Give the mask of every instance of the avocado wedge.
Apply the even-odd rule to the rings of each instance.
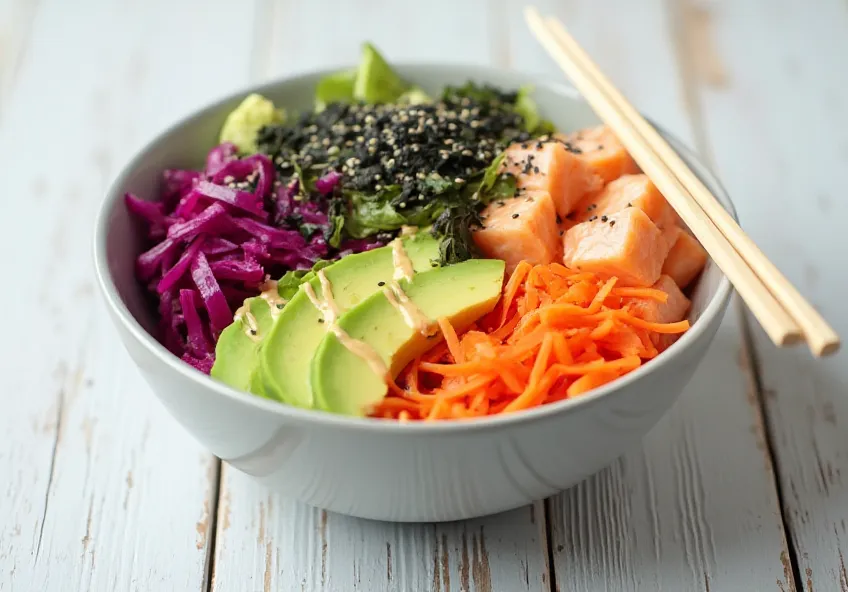
[[[258,367],[258,354],[262,341],[271,329],[274,320],[269,302],[261,297],[253,297],[245,300],[234,321],[221,334],[216,346],[216,359],[211,371],[211,376],[235,388],[263,395],[262,391],[254,376]]]
[[[295,406],[310,408],[314,406],[310,378],[310,364],[316,349],[328,330],[323,314],[313,304],[305,290],[300,290],[284,308],[268,334],[259,353],[260,376],[267,396],[278,399]],[[392,246],[387,246],[343,258],[322,271],[332,287],[333,299],[341,314],[355,306],[390,282],[395,272]],[[427,234],[421,233],[402,241],[403,248],[416,273],[432,269],[431,260],[438,258],[438,242]],[[323,298],[321,283],[317,277],[307,282],[317,298]]]
[[[367,414],[369,408],[383,399],[387,392],[385,377],[378,374],[374,368],[384,365],[394,378],[412,359],[431,348],[437,342],[435,337],[429,337],[406,320],[390,297],[382,289],[338,318],[337,324],[347,345],[333,331],[325,334],[313,357],[311,367],[311,384],[317,407],[339,414],[361,416]],[[404,280],[399,283],[401,289],[421,314],[435,324],[437,318],[447,317],[458,332],[463,330],[494,308],[500,296],[505,266],[502,260],[471,260],[416,275],[411,282]],[[380,357],[376,364],[365,356],[353,352],[350,343],[363,342],[370,354]]]

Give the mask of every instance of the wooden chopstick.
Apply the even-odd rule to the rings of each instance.
[[[716,225],[708,212],[703,209],[671,169],[661,156],[656,152],[640,132],[642,127],[651,129],[666,153],[675,153],[631,106],[627,113],[634,113],[643,125],[639,127],[618,107],[627,101],[616,92],[620,100],[618,105],[600,88],[597,79],[584,67],[585,61],[601,76],[584,52],[579,52],[584,59],[575,56],[574,46],[580,49],[560,25],[552,32],[534,8],[526,8],[525,14],[528,24],[538,39],[573,82],[600,117],[616,134],[640,166],[645,171],[706,249],[715,262],[729,278],[773,341],[778,345],[787,345],[801,341],[802,331],[799,325]],[[838,337],[822,318],[818,324],[809,320],[811,315],[805,314],[805,333],[812,349],[818,355],[830,354],[838,348]],[[702,198],[713,205],[712,210],[719,209],[738,230],[738,234],[744,234],[700,182]],[[688,174],[681,173],[684,179],[697,178],[675,154],[675,159]],[[798,307],[792,309],[798,314],[811,311],[818,316],[809,304],[798,294],[808,310]],[[572,42],[566,45],[563,34]],[[607,80],[604,87],[613,88]],[[764,255],[756,249],[762,259]]]
[[[571,60],[589,76],[597,88],[623,115],[689,192],[696,202],[752,269],[766,287],[780,302],[784,308],[799,326],[812,352],[818,356],[830,355],[839,349],[840,339],[834,330],[763,253],[715,198],[709,190],[651,125],[647,122],[613,85],[557,19],[548,17],[545,22]]]

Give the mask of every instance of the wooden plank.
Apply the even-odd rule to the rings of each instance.
[[[16,53],[20,58],[13,84],[4,82],[0,156],[7,165],[3,188],[7,210],[1,235],[5,283],[0,302],[17,336],[0,344],[0,358],[14,362],[0,377],[0,472],[4,477],[0,497],[0,590],[117,590],[202,589],[207,572],[217,488],[218,463],[165,414],[126,356],[100,300],[94,297],[90,244],[94,212],[118,168],[147,140],[172,120],[245,80],[249,54],[250,25],[201,3],[154,2],[123,4],[94,0],[72,5],[61,0],[44,0],[36,9],[31,33]],[[210,40],[229,39],[227,43],[197,44],[190,34],[203,29]],[[250,16],[249,5],[240,14]]]
[[[848,204],[845,200],[844,171],[848,162],[848,118],[843,107],[848,101],[848,8],[842,0],[819,2],[813,11],[803,0],[753,0],[747,3],[724,0],[687,8],[686,21],[689,30],[711,38],[712,71],[722,73],[717,80],[700,75],[697,96],[717,168],[737,202],[743,225],[765,252],[834,324],[843,337],[848,335],[848,323],[843,296],[846,240],[843,223],[848,217]],[[826,361],[814,361],[805,349],[776,351],[758,327],[751,332],[757,353],[759,378],[780,480],[784,509],[803,590],[848,590],[848,522],[848,460],[845,427],[848,422],[848,358],[844,352]]]
[[[544,511],[530,507],[487,519],[444,525],[401,525],[364,521],[323,512],[272,494],[235,470],[225,470],[221,485],[221,499],[212,590],[226,591],[236,589],[261,590],[431,590],[548,590]],[[495,50],[486,1],[465,2],[423,7],[415,17],[387,2],[341,3],[268,3],[255,35],[263,49],[256,54],[253,71],[260,78],[357,62],[361,41],[371,40],[393,61],[431,60],[486,63],[503,58]],[[334,35],[314,36],[314,23],[319,23]],[[414,27],[402,26],[409,19],[414,17]]]
[[[764,442],[762,420],[747,377],[740,365],[741,342],[737,315],[731,310],[703,364],[675,407],[648,436],[640,449],[629,453],[605,471],[550,502],[554,574],[559,590],[713,589],[732,590],[793,589],[771,464]],[[597,62],[635,103],[692,146],[698,137],[681,92],[669,17],[660,1],[634,3],[622,0],[613,2],[566,4],[559,14]],[[518,31],[516,46],[529,47],[525,32]],[[521,63],[537,60],[529,51]],[[517,12],[510,20],[520,22]]]
[[[396,524],[355,519],[312,508],[269,492],[241,473],[224,465],[212,591],[244,590],[359,590],[371,592],[397,590],[436,591],[463,590],[547,590],[544,514],[541,507],[530,507],[485,519],[433,525]]]

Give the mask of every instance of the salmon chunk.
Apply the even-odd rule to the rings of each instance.
[[[483,227],[475,231],[473,235],[476,244],[486,257],[505,260],[507,272],[512,272],[520,261],[525,260],[532,264],[547,264],[559,259],[561,255],[561,242],[554,203],[549,193],[545,191],[528,191],[517,197],[492,203],[482,212]]]
[[[612,131],[606,126],[599,126],[594,128],[583,129],[569,135],[562,137],[591,169],[602,178],[604,183],[608,183],[623,175],[638,173],[640,169]]]
[[[690,301],[681,291],[673,278],[667,275],[661,275],[659,279],[652,287],[668,294],[668,300],[664,303],[642,299],[626,299],[625,305],[636,315],[649,322],[664,323],[671,323],[680,321],[685,318],[690,306]],[[651,334],[651,339],[658,350],[662,351],[672,344],[680,336],[677,334]]]
[[[707,260],[707,254],[696,238],[684,230],[678,228],[671,248],[662,268],[662,273],[672,278],[680,289],[686,288],[702,270]]]
[[[662,233],[645,213],[637,208],[627,208],[623,211],[610,215],[606,220],[598,219],[577,224],[564,234],[564,264],[573,269],[589,271],[609,276],[618,276],[619,285],[650,287],[659,278],[663,262],[668,252],[669,246]]]
[[[621,211],[629,207],[635,207],[643,210],[660,230],[676,226],[677,215],[650,179],[644,174],[622,176],[606,185],[600,193],[585,197],[577,206],[571,217],[579,222],[610,215]]]
[[[524,143],[511,145],[506,151],[503,169],[516,176],[519,195],[525,191],[539,190],[548,192],[553,200],[558,216],[563,217],[569,214],[578,202],[588,194],[598,191],[602,185],[601,179],[592,172],[591,168],[575,155],[568,151],[562,143],[554,141],[529,141]]]

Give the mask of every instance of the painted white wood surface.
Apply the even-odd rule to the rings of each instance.
[[[271,493],[258,486],[243,474],[225,465],[223,469],[212,590],[216,592],[235,590],[315,590],[372,592],[405,590],[441,592],[452,590],[506,591],[549,590],[547,563],[545,517],[541,502],[531,507],[477,520],[442,524],[405,525],[355,519],[314,509]]]
[[[844,181],[848,159],[848,4],[840,0],[827,0],[811,4],[785,0],[755,0],[743,2],[725,0],[705,4],[690,14],[692,24],[711,29],[715,70],[722,72],[723,85],[702,78],[696,82],[696,96],[706,129],[705,138],[714,157],[716,169],[736,199],[745,227],[761,247],[831,320],[844,337],[848,332],[844,293],[846,265],[848,205]],[[844,352],[824,362],[813,360],[804,349],[776,352],[758,327],[752,331],[769,428],[772,435],[789,532],[798,562],[800,581],[804,590],[848,590],[848,436],[848,355]]]
[[[245,21],[231,19],[224,11],[200,10],[201,3],[80,1],[48,0],[3,3],[0,103],[0,159],[3,163],[2,274],[0,305],[16,338],[3,341],[0,405],[0,591],[135,590],[202,590],[209,566],[218,464],[162,410],[126,355],[94,290],[90,241],[95,210],[117,169],[161,128],[219,92],[231,90],[248,79],[249,45],[220,43],[229,33],[248,41],[252,24],[251,7],[242,10]],[[205,31],[202,44],[186,43],[190,29]]]
[[[391,59],[490,63],[560,75],[523,28],[519,0],[432,1],[412,18],[406,5],[386,0],[225,2],[131,3],[0,0],[0,162],[14,164],[4,186],[15,215],[0,217],[2,253],[28,252],[4,262],[4,277],[18,280],[0,293],[3,310],[18,310],[28,301],[39,311],[26,317],[36,336],[1,345],[0,359],[12,360],[25,372],[3,372],[0,382],[0,545],[0,590],[43,590],[549,590],[548,545],[556,584],[560,590],[792,590],[791,556],[797,555],[805,590],[848,589],[844,560],[848,493],[840,475],[848,452],[838,426],[848,420],[844,358],[813,367],[804,351],[776,353],[758,333],[753,334],[793,550],[786,546],[755,384],[743,352],[736,311],[730,311],[707,360],[681,400],[642,445],[608,470],[543,506],[465,523],[424,527],[376,524],[323,513],[266,492],[235,471],[222,470],[218,506],[218,464],[166,415],[131,366],[93,293],[88,242],[93,211],[112,176],[143,142],[176,117],[245,82],[355,61],[361,40],[374,40]],[[536,4],[562,17],[601,65],[639,107],[710,157],[738,204],[745,228],[846,332],[846,316],[839,316],[839,257],[824,258],[847,246],[837,226],[846,213],[837,181],[848,158],[848,122],[841,112],[848,90],[848,7],[839,0],[823,0],[814,12],[801,0],[704,1],[550,0]],[[56,283],[44,286],[45,271]]]

